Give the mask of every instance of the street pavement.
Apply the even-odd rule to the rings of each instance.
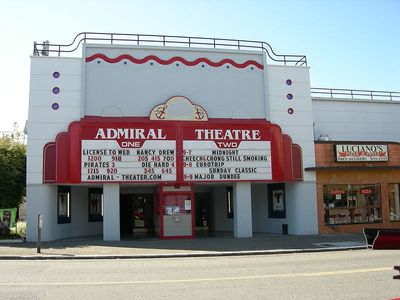
[[[279,254],[292,253],[333,251],[366,249],[365,239],[362,234],[336,234],[302,235],[260,234],[256,234],[251,238],[233,238],[232,233],[216,233],[212,236],[200,237],[193,239],[161,240],[157,238],[144,238],[111,242],[102,240],[102,236],[94,236],[59,240],[48,242],[42,242],[40,252],[37,254],[37,242],[31,242],[22,243],[0,240],[0,259],[105,259],[181,257],[223,256],[244,255]]]

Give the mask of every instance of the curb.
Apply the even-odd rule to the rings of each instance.
[[[0,245],[5,244],[17,244],[24,243],[24,240],[22,239],[4,239],[0,240]]]
[[[268,255],[291,254],[301,253],[324,252],[346,251],[351,250],[362,250],[368,248],[365,246],[355,246],[351,247],[344,247],[322,248],[296,249],[283,249],[265,250],[243,251],[212,252],[200,252],[184,253],[162,254],[147,254],[125,255],[43,255],[39,254],[33,255],[4,255],[0,256],[0,260],[97,260],[102,259],[106,260],[113,259],[145,259],[168,258],[184,258],[207,257],[241,256],[260,255]]]

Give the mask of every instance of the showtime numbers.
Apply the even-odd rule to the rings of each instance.
[[[184,161],[183,165],[185,166],[183,167],[192,167],[193,165],[193,163],[192,162],[188,162]]]
[[[191,155],[192,154],[192,150],[188,149],[184,149],[186,150],[183,150],[183,154],[184,156]]]
[[[272,175],[270,141],[265,141],[259,140],[259,134],[256,130],[255,132],[243,132],[248,140],[239,142],[223,141],[201,141],[197,140],[185,141],[183,143],[184,148],[183,153],[184,181],[231,181],[264,180],[272,180]],[[199,131],[199,135],[207,137],[212,134],[207,131]],[[250,139],[252,136],[257,138]]]
[[[149,160],[150,159],[146,156],[138,156],[138,161],[140,162],[144,162]]]
[[[98,155],[94,156],[95,155],[89,155],[87,159],[89,161],[100,161],[102,160],[102,156]]]
[[[184,180],[189,181],[194,179],[194,176],[191,174],[185,174],[184,176]]]
[[[154,174],[155,173],[154,168],[144,168],[144,174]]]
[[[115,182],[176,181],[176,142],[172,140],[160,141],[146,141],[138,148],[122,148],[121,143],[114,140],[82,140],[81,165],[81,182]]]
[[[111,155],[111,159],[113,162],[120,161],[118,162],[122,161],[122,156],[117,156],[113,155],[112,157]]]
[[[120,141],[112,140],[82,140],[81,151],[81,182],[174,182],[178,180],[191,181],[241,181],[258,180],[263,181],[272,179],[271,141],[258,140],[258,132],[242,133],[246,139],[239,142],[233,147],[232,141],[190,140],[183,140],[183,151],[177,155],[175,140],[157,140],[143,141],[140,148],[121,148]],[[198,135],[211,138],[209,131],[198,131]],[[177,179],[177,168],[181,168],[182,177]],[[257,140],[251,139],[254,135]]]
[[[99,169],[95,168],[88,168],[88,173],[91,174],[99,174]]]
[[[107,174],[116,174],[117,173],[117,169],[115,168],[107,168]]]
[[[171,168],[163,168],[161,171],[162,174],[172,174],[173,173],[173,169]]]

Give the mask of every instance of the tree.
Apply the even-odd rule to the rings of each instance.
[[[0,138],[0,208],[11,208],[18,207],[23,202],[23,198],[25,194],[26,180],[26,146],[18,142],[18,140],[13,136]]]

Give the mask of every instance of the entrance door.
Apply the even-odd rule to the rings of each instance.
[[[162,197],[161,208],[160,214],[162,218],[161,222],[162,226],[161,234],[161,238],[194,238],[194,228],[193,197],[193,193],[189,192],[169,192],[167,193],[163,193]]]
[[[148,236],[154,234],[153,213],[153,194],[122,194],[120,197],[120,230],[122,238],[135,238],[143,236]]]
[[[199,193],[195,193],[195,217],[196,235],[199,234],[207,234],[209,231],[210,226],[209,222],[210,220],[209,201],[210,197],[210,193],[206,193],[203,192]]]

